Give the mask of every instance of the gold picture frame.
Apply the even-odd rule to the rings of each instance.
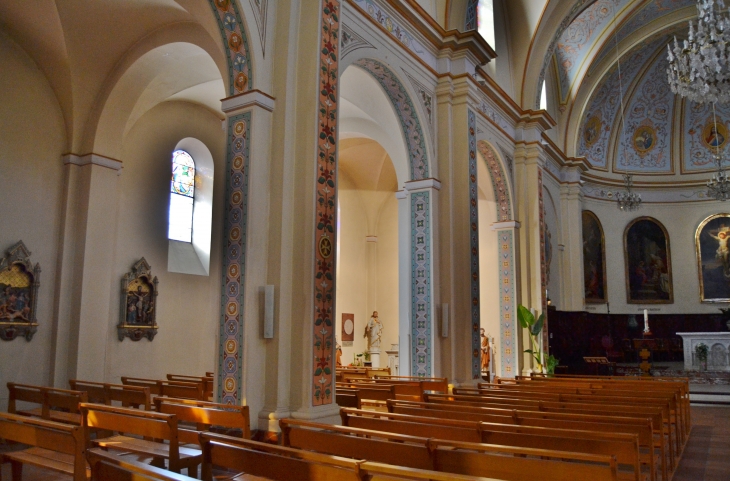
[[[695,232],[695,244],[698,267],[698,273],[700,301],[704,303],[730,303],[730,252],[728,242],[730,238],[730,213],[719,213],[708,216],[700,222]]]
[[[626,291],[628,304],[672,304],[674,300],[671,261],[670,238],[663,224],[653,217],[643,216],[632,220],[627,226],[624,232],[624,247]]]
[[[584,275],[584,302],[590,304],[602,304],[608,302],[608,289],[606,267],[605,236],[601,223],[596,214],[589,210],[582,210],[582,217],[583,253]],[[593,223],[592,227],[588,228],[587,221]]]
[[[151,342],[159,330],[156,321],[157,294],[158,280],[156,276],[152,277],[151,268],[146,259],[142,258],[132,266],[132,270],[124,275],[121,282],[120,322],[117,327],[119,340],[123,341],[127,336],[133,341],[138,341],[145,337]]]

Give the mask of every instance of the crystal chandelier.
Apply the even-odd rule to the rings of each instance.
[[[721,154],[717,153],[714,156],[718,167],[717,171],[707,183],[707,196],[722,201],[727,201],[730,197],[730,178],[722,164],[723,160]]]
[[[689,22],[688,40],[684,40],[681,47],[675,36],[673,49],[668,45],[668,54],[669,66],[668,71],[669,84],[672,92],[697,103],[724,103],[730,101],[730,69],[727,62],[730,57],[730,19],[723,0],[697,0],[698,19],[696,29],[692,21]]]
[[[641,195],[632,191],[633,184],[632,175],[626,173],[623,177],[625,182],[626,190],[625,192],[616,192],[616,196],[618,208],[622,211],[636,211],[640,206],[642,202]]]

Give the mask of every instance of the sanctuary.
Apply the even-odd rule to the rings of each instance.
[[[363,407],[356,378],[386,376],[393,382],[369,392],[376,407],[399,413],[393,402],[425,402],[428,391],[480,395],[481,384],[544,373],[685,376],[699,368],[681,337],[703,332],[713,365],[729,367],[727,338],[730,291],[730,183],[724,169],[730,135],[730,105],[689,95],[670,80],[672,69],[684,66],[680,42],[701,40],[697,0],[40,0],[25,2],[3,0],[0,9],[0,411],[25,391],[6,383],[68,390],[70,382],[99,383],[111,409],[130,402],[111,400],[112,385],[134,385],[155,395],[186,392],[201,401],[237,406],[259,440],[271,435],[294,446],[307,421],[348,424],[342,407]],[[688,435],[689,390],[684,382],[670,379],[662,404],[635,408],[667,428],[656,476],[637,460],[638,472],[656,480],[676,468]],[[90,395],[72,398],[80,424],[105,416]],[[170,455],[167,464],[206,476],[206,465]],[[604,460],[610,477],[611,460],[597,459],[581,477],[601,480]],[[535,315],[532,328],[522,323],[521,305]],[[129,470],[100,453],[93,462]],[[642,330],[645,311],[652,332]]]

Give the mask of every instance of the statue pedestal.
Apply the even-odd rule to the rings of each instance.
[[[391,375],[399,375],[398,370],[399,372],[399,344],[392,344],[391,349],[385,351],[388,356],[388,366],[390,369]]]
[[[375,368],[379,368],[380,366],[380,351],[379,349],[376,349],[368,351],[370,358],[371,363],[371,367]]]

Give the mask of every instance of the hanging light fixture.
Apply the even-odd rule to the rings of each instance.
[[[730,101],[730,69],[727,62],[730,57],[730,19],[723,0],[697,0],[698,19],[696,29],[692,21],[689,22],[688,40],[683,40],[681,47],[675,35],[673,50],[668,44],[668,55],[669,65],[668,72],[669,82],[672,92],[697,103],[725,103]]]
[[[626,188],[626,192],[616,192],[617,205],[620,211],[635,211],[639,209],[642,202],[641,195],[632,191],[633,183],[633,178],[632,174],[628,173],[623,176]],[[623,89],[620,62],[620,57],[618,45],[618,36],[614,32],[614,37],[616,53],[616,60],[618,72],[619,86],[620,113],[621,117],[619,136],[623,133],[625,126]],[[614,5],[613,10],[613,17],[614,25],[616,22],[616,13]],[[625,148],[624,155],[627,156]]]
[[[698,104],[711,103],[713,116],[713,132],[717,135],[718,131],[715,104],[730,102],[730,69],[728,65],[730,58],[730,17],[723,0],[697,0],[698,19],[696,29],[692,21],[689,22],[688,40],[684,40],[681,47],[675,36],[673,50],[668,44],[668,80],[672,92]],[[720,144],[714,146],[713,156],[718,170],[707,183],[707,197],[726,202],[730,196],[730,181],[723,165],[724,161],[723,150]]]
[[[632,191],[633,183],[632,174],[625,174],[623,177],[624,179],[626,190],[625,192],[616,192],[616,196],[618,208],[622,211],[636,211],[640,206],[642,202],[641,195]]]

